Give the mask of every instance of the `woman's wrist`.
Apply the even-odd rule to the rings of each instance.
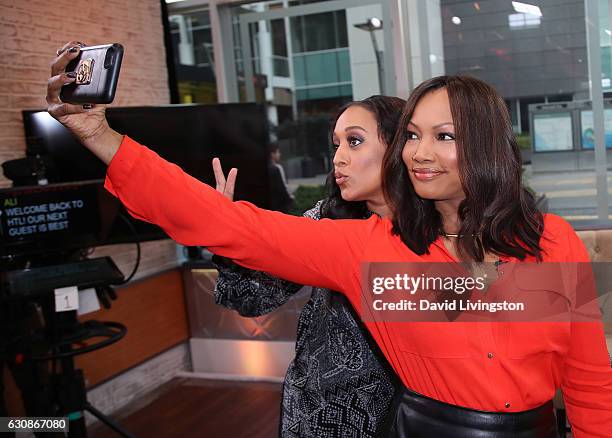
[[[106,164],[108,165],[118,150],[124,137],[124,136],[115,131],[106,123],[104,123],[99,130],[98,130],[92,135],[82,140],[84,145]]]

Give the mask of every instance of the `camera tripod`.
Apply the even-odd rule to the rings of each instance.
[[[127,332],[127,328],[121,323],[93,321],[78,322],[76,310],[61,312],[55,312],[54,288],[72,284],[84,284],[88,286],[101,287],[118,283],[119,276],[123,277],[109,258],[102,258],[69,263],[67,264],[21,271],[15,271],[14,276],[4,273],[2,285],[12,293],[9,299],[25,299],[38,303],[44,317],[44,327],[18,337],[11,342],[9,349],[13,362],[32,365],[47,363],[51,365],[49,374],[38,383],[37,391],[45,394],[43,403],[39,403],[38,416],[66,417],[68,421],[68,438],[85,438],[87,435],[84,412],[88,412],[122,436],[128,438],[134,437],[113,420],[98,410],[87,401],[84,375],[82,369],[76,369],[74,361],[76,356],[104,348],[122,339]],[[41,289],[53,284],[50,290],[44,293]],[[59,280],[65,284],[55,285]]]

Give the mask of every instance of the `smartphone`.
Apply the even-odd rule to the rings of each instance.
[[[111,44],[82,47],[78,56],[67,65],[65,72],[75,71],[76,75],[76,81],[63,87],[60,93],[60,97],[63,102],[79,104],[85,103],[100,104],[109,104],[114,100],[124,50],[121,44],[115,43]]]

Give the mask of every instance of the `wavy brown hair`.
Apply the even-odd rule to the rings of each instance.
[[[511,119],[505,102],[493,87],[478,79],[467,76],[441,76],[427,80],[414,89],[404,108],[393,144],[387,149],[383,162],[383,187],[387,200],[394,211],[393,232],[401,237],[402,241],[417,254],[428,253],[428,248],[437,238],[442,228],[442,220],[432,200],[418,197],[410,181],[407,167],[402,158],[402,152],[407,140],[407,127],[417,105],[423,96],[444,87],[448,93],[455,131],[459,174],[465,198],[460,204],[458,213],[461,223],[458,242],[458,250],[461,257],[482,262],[486,253],[523,259],[530,255],[541,261],[542,252],[540,241],[543,230],[543,216],[537,209],[533,194],[524,188],[521,181],[522,165],[519,149],[512,128]]]
[[[348,103],[342,106],[334,116],[330,126],[330,143],[332,143],[333,133],[336,124],[341,115],[350,107],[358,106],[368,111],[375,117],[379,138],[388,149],[393,142],[403,108],[406,103],[402,98],[378,95],[374,95],[365,99]],[[345,219],[350,218],[361,219],[369,212],[365,201],[346,201],[342,198],[340,189],[335,180],[333,168],[327,178],[327,196],[321,207],[321,217],[336,219]]]

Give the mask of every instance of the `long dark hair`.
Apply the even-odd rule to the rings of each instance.
[[[376,119],[379,138],[388,148],[393,142],[400,118],[406,101],[400,98],[387,96],[374,95],[360,101],[353,101],[341,107],[335,115],[332,120],[330,128],[330,143],[333,136],[333,132],[336,124],[341,115],[349,108],[354,106],[358,106],[372,113]],[[333,169],[328,176],[326,184],[328,197],[323,202],[321,206],[321,217],[336,219],[356,218],[360,219],[367,215],[368,209],[365,201],[346,201],[342,198],[340,189],[335,181]]]
[[[410,181],[406,164],[402,159],[402,151],[407,140],[407,126],[420,99],[432,91],[445,88],[448,94],[455,129],[459,174],[465,196],[459,207],[458,215],[461,222],[458,250],[461,256],[476,261],[482,261],[487,251],[501,256],[515,257],[521,260],[530,255],[541,261],[542,250],[539,243],[543,232],[543,216],[537,211],[534,195],[523,187],[521,180],[522,166],[519,149],[512,128],[511,121],[506,104],[493,87],[480,80],[469,76],[441,76],[427,80],[414,89],[404,108],[392,146],[387,149],[383,162],[383,191],[394,213],[393,232],[399,235],[404,243],[418,254],[427,253],[430,244],[436,240],[441,230],[442,222],[432,200],[422,199],[417,196]]]

